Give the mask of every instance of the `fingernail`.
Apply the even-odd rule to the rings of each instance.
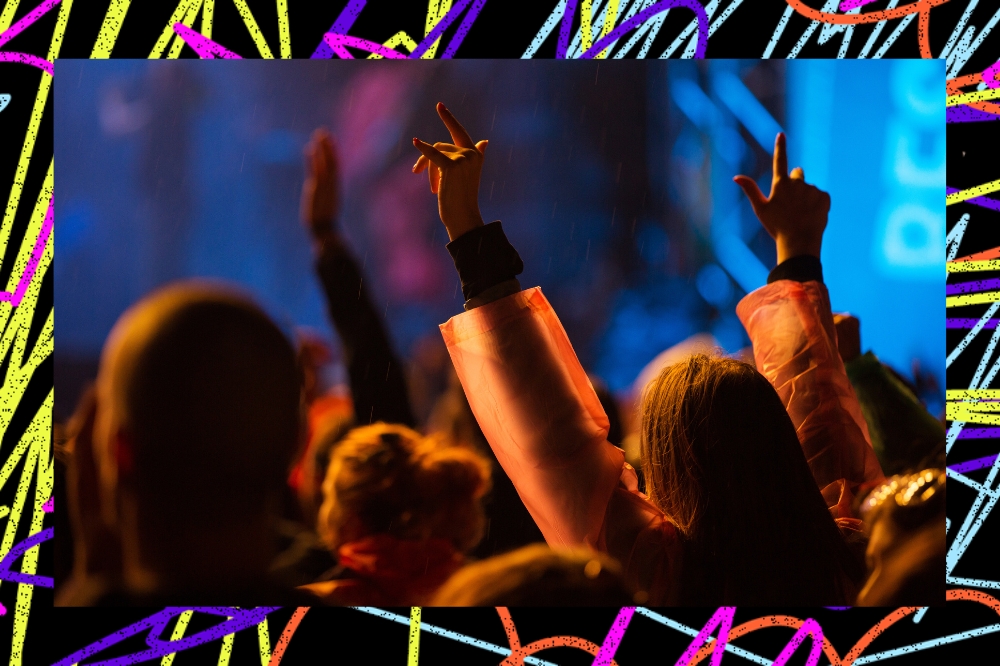
[[[418,138],[417,137],[413,137],[412,141],[415,146],[418,142]]]

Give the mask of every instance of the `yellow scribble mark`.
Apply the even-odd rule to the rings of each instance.
[[[279,46],[282,59],[288,59],[292,58],[291,49],[290,35],[287,0],[277,0],[277,6],[279,29]]]
[[[91,59],[104,59],[109,58],[130,5],[130,0],[111,0],[100,29],[100,31],[90,56]]]
[[[975,197],[985,195],[995,191],[1000,190],[1000,179],[947,195],[946,198],[946,205],[962,202]]]
[[[174,24],[181,21],[187,16],[189,8],[193,5],[200,4],[200,0],[181,0],[170,17],[164,29],[154,45],[148,57],[151,59],[161,58],[163,53],[172,37],[176,36],[173,28]]]
[[[1000,291],[989,291],[979,293],[967,294],[956,296],[946,297],[946,307],[955,307],[1000,301]]]
[[[986,89],[986,90],[956,95],[947,96],[946,106],[950,107],[994,99],[1000,97],[1000,89]]]
[[[268,666],[271,656],[271,645],[269,637],[268,624],[266,617],[257,625],[258,633],[258,639],[260,654],[261,666]]]
[[[192,609],[181,613],[172,632],[170,640],[175,641],[180,640],[183,636],[194,612]],[[163,656],[161,660],[161,666],[171,666],[177,653],[175,652]]]
[[[262,58],[269,59],[273,59],[273,55],[248,6],[244,0],[234,0],[235,5],[254,41]]]
[[[974,272],[992,270],[1000,270],[1000,260],[983,260],[979,261],[955,261],[947,262],[946,269],[948,273],[965,272]]]

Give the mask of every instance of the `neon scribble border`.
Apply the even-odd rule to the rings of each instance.
[[[0,257],[7,257],[10,244],[17,247],[7,288],[0,292],[1,355],[11,355],[0,393],[0,427],[5,433],[35,371],[54,351],[52,310],[32,349],[25,348],[43,280],[53,261],[53,160],[34,150],[74,0],[44,0],[13,21],[20,0],[6,0],[0,12],[0,72],[30,66],[41,74],[0,229]],[[634,623],[652,621],[695,639],[677,663],[692,664],[709,657],[716,666],[725,651],[757,664],[782,663],[803,645],[808,645],[810,665],[822,655],[838,666],[866,664],[1000,631],[1000,622],[876,654],[861,654],[877,635],[906,616],[919,623],[928,609],[902,608],[888,613],[841,658],[814,620],[782,616],[766,616],[734,627],[731,609],[720,608],[702,630],[646,609],[622,609],[601,646],[575,637],[557,637],[522,646],[509,613],[497,608],[510,644],[498,646],[423,622],[418,608],[407,617],[370,607],[356,610],[409,626],[407,666],[417,666],[421,631],[494,651],[507,664],[547,664],[533,653],[557,644],[577,646],[595,655],[595,664],[613,664],[617,646]],[[660,57],[705,57],[711,36],[733,16],[753,13],[755,0],[560,0],[522,53],[533,58],[555,39],[555,58],[596,58],[647,57],[670,9],[694,15]],[[52,578],[37,573],[39,549],[53,537],[43,520],[53,510],[52,421],[53,394],[51,390],[0,467],[0,489],[22,468],[12,506],[0,506],[0,518],[8,519],[0,546],[0,581],[18,585],[15,611],[0,607],[0,633],[11,622],[10,664],[33,663],[23,655],[34,587],[52,587]],[[813,0],[789,0],[761,57],[797,57],[819,28],[819,44],[840,37],[839,58],[849,57],[855,29],[875,24],[867,41],[855,57],[883,57],[916,19],[917,35],[910,57],[932,58],[929,28],[944,0],[890,1],[887,7],[866,12],[874,0],[826,0],[820,9]],[[262,665],[277,666],[308,609],[296,609],[272,649],[266,618],[273,608],[167,609],[121,630],[56,663],[72,664],[127,636],[149,629],[148,651],[100,663],[127,663],[169,656],[194,645],[221,640],[219,664],[228,664],[235,634],[256,625]],[[348,0],[312,52],[312,58],[354,58],[350,48],[371,58],[434,58],[451,30],[440,57],[455,57],[487,0],[429,0],[421,41],[401,29],[382,44],[349,34],[363,11],[378,11],[364,0]],[[948,318],[948,327],[971,329],[960,345],[949,351],[949,366],[984,330],[994,337],[971,382],[948,392],[948,452],[959,439],[999,440],[1000,423],[997,396],[986,388],[1000,364],[985,372],[1000,333],[995,315],[1000,307],[1000,284],[987,279],[951,286],[948,306],[988,305],[981,319]],[[948,61],[948,123],[1000,121],[1000,61],[981,72],[961,72],[1000,19],[1000,11],[984,14],[978,0],[968,0],[939,57]],[[949,460],[948,477],[975,490],[977,499],[959,524],[948,555],[948,584],[968,588],[948,590],[948,601],[973,601],[1000,615],[1000,601],[976,588],[1000,590],[995,571],[974,579],[951,576],[1000,496],[1000,457],[994,454],[972,460]],[[149,53],[149,58],[179,58],[187,45],[201,58],[244,58],[212,39],[216,0],[180,0]],[[948,233],[948,273],[1000,270],[1000,246],[959,258],[958,249],[969,225],[984,223],[967,214]],[[127,16],[142,10],[129,0],[108,0],[90,58],[111,58]],[[780,654],[767,658],[733,645],[733,641],[759,628],[784,626],[796,630]],[[49,163],[25,229],[22,238],[10,238],[32,160]],[[1000,201],[986,195],[1000,190],[1000,180],[965,189],[948,188],[948,206],[963,203],[1000,212]],[[245,0],[232,1],[261,58],[276,57]],[[288,0],[276,0],[279,58],[292,58]],[[7,47],[22,33],[37,41],[52,12],[56,16],[44,55]],[[216,627],[185,638],[184,633],[195,611],[226,618]],[[788,51],[778,49],[794,15],[812,20]],[[172,617],[178,618],[169,640],[158,638]],[[11,103],[10,95],[0,93],[0,113]],[[989,468],[982,483],[967,473]],[[892,32],[875,48],[881,32],[891,24]],[[14,543],[26,520],[28,537]],[[47,631],[35,622],[33,636]],[[708,637],[716,627],[723,641]],[[30,499],[31,519],[22,515]]]

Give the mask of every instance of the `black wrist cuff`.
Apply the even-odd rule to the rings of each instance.
[[[509,242],[503,231],[500,221],[496,221],[468,232],[448,244],[447,248],[453,259],[461,280],[464,298],[468,300],[496,285],[512,279],[523,271],[523,263],[517,252]]]
[[[815,281],[823,283],[822,266],[819,258],[811,255],[800,255],[788,259],[776,266],[768,275],[767,283],[770,284],[778,280],[787,279],[802,282]]]

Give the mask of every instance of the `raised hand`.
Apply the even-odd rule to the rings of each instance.
[[[305,148],[306,178],[303,186],[301,208],[302,220],[314,237],[321,237],[332,233],[334,220],[339,210],[339,168],[332,135],[324,128],[319,128],[313,132],[310,142]]]
[[[431,145],[415,137],[412,144],[422,153],[413,167],[413,173],[419,173],[427,169],[431,192],[438,194],[439,214],[451,241],[484,223],[478,207],[478,192],[484,152],[488,144],[487,139],[474,143],[466,130],[441,102],[435,108],[450,133],[453,143],[436,143]]]
[[[773,162],[773,174],[770,196],[766,198],[753,179],[743,175],[735,176],[733,180],[741,187],[748,198],[755,213],[764,227],[776,242],[778,263],[795,256],[805,255],[820,256],[822,238],[830,208],[830,196],[825,192],[805,182],[803,169],[796,167],[789,175],[785,134],[779,133],[776,138]]]

